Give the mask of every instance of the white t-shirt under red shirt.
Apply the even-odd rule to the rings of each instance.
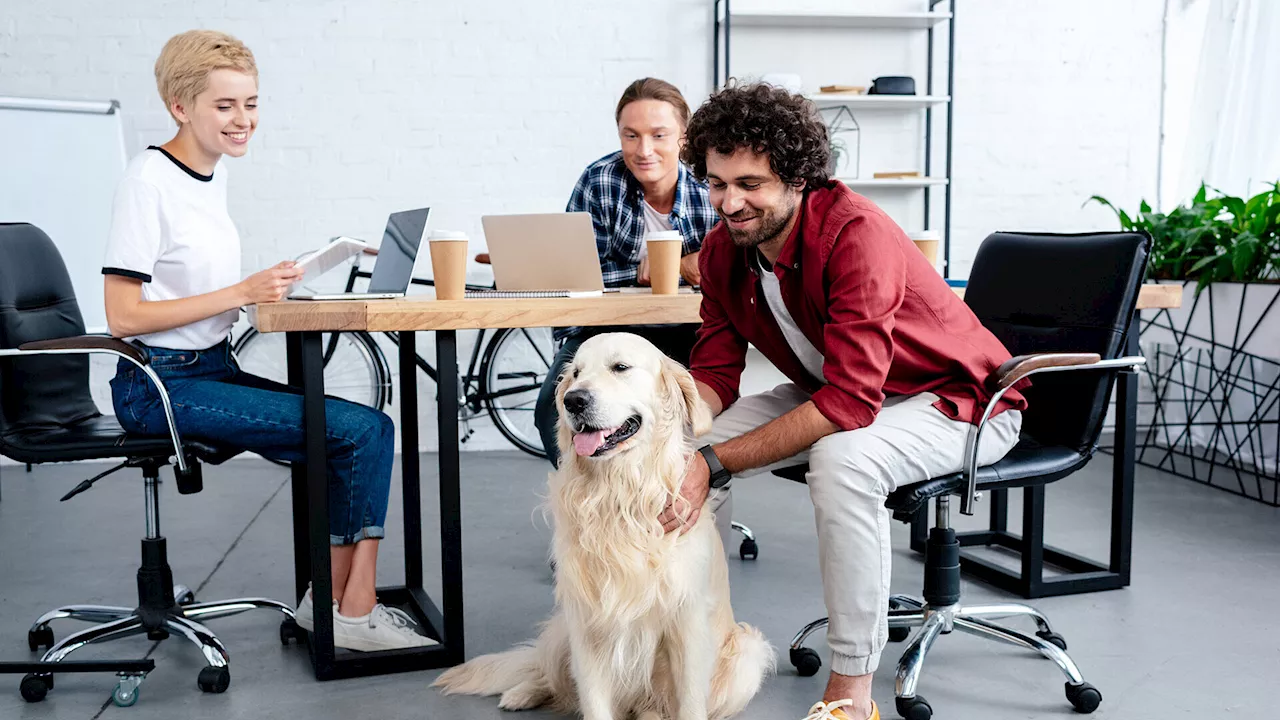
[[[134,158],[128,166],[114,198],[112,222],[102,272],[142,280],[142,301],[157,301],[179,299],[216,291],[241,281],[241,250],[239,234],[227,211],[226,168],[220,160],[210,176],[196,173],[165,151],[152,146]],[[232,310],[185,326],[135,337],[146,345],[176,349],[207,349],[226,339],[240,311]]]

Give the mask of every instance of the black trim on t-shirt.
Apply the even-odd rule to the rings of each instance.
[[[105,267],[101,270],[103,275],[117,275],[134,279],[140,280],[146,283],[152,282],[152,276],[148,274],[120,268],[109,267]]]
[[[214,177],[212,173],[205,175],[198,173],[180,161],[174,156],[166,150],[157,146],[148,146],[147,149],[156,150],[160,152],[190,176],[195,179],[204,182],[210,182]]]

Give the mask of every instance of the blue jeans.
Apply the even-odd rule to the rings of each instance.
[[[305,463],[302,391],[241,371],[231,353],[228,340],[205,350],[179,350],[151,347],[135,342],[148,355],[151,368],[161,378],[168,392],[178,431],[182,436],[254,452],[272,460]],[[383,538],[394,452],[395,429],[391,418],[377,409],[335,398],[325,399],[330,542],[335,545],[349,545],[365,538]],[[128,432],[149,435],[168,435],[168,427],[159,394],[147,376],[129,361],[120,360],[111,383],[113,403],[119,424]]]

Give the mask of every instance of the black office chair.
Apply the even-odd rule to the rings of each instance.
[[[67,270],[53,242],[42,230],[25,223],[0,223],[0,453],[22,463],[40,463],[119,458],[122,463],[75,487],[63,500],[86,490],[96,481],[125,466],[143,470],[146,533],[142,543],[142,564],[137,574],[138,602],[136,608],[70,604],[43,614],[27,633],[30,651],[47,648],[40,663],[59,663],[83,646],[144,633],[152,640],[164,639],[174,631],[199,646],[208,665],[199,672],[198,685],[205,692],[223,693],[230,683],[228,651],[202,621],[259,608],[277,610],[286,617],[281,627],[281,641],[300,638],[291,606],[262,597],[197,603],[191,590],[173,583],[164,536],[160,534],[158,492],[160,467],[174,463],[177,491],[186,495],[202,490],[201,462],[219,464],[240,451],[179,438],[165,389],[141,350],[113,337],[87,336]],[[143,437],[125,433],[113,417],[100,415],[89,393],[89,353],[108,353],[135,363],[159,389],[168,420],[169,436]],[[53,685],[53,674],[44,669],[22,678],[22,697],[33,702],[42,700]],[[124,673],[113,697],[119,705],[132,705],[145,672]],[[50,623],[65,618],[98,623],[55,643]]]
[[[1037,609],[1018,603],[965,606],[961,604],[959,543],[950,522],[950,496],[959,494],[962,514],[970,515],[981,491],[1047,484],[1063,478],[1084,467],[1096,450],[1117,373],[1142,366],[1143,357],[1119,357],[1145,272],[1151,240],[1143,234],[1111,233],[1068,235],[997,233],[986,238],[974,262],[964,299],[981,321],[1015,356],[995,371],[988,380],[994,402],[1021,379],[1037,376],[1023,392],[1028,401],[1019,442],[1002,461],[976,469],[976,449],[991,408],[971,430],[965,448],[965,471],[898,488],[885,502],[897,519],[908,523],[934,499],[936,511],[926,546],[923,599],[894,594],[887,617],[892,641],[906,640],[912,627],[919,627],[897,667],[896,710],[907,720],[929,720],[933,710],[917,688],[925,656],[938,637],[956,629],[1035,650],[1058,665],[1066,677],[1066,697],[1077,711],[1091,714],[1102,701],[1098,690],[1085,681],[1066,651],[1066,643]],[[801,675],[814,675],[822,664],[816,652],[803,644],[808,635],[828,624],[825,618],[806,625],[792,640],[789,659]],[[1034,637],[994,623],[993,619],[1026,615],[1037,623]],[[808,466],[797,465],[774,472],[802,483]]]

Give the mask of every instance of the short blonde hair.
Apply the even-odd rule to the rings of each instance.
[[[192,104],[197,96],[207,88],[210,73],[217,69],[233,69],[253,76],[257,81],[258,73],[253,54],[244,43],[231,35],[211,30],[191,30],[172,37],[164,46],[155,64],[155,73],[158,90],[167,110],[173,116],[172,105],[175,100],[186,106]]]

